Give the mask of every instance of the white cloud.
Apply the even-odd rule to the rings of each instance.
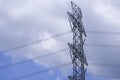
[[[39,39],[46,38],[47,38],[55,34],[62,32],[63,29],[67,31],[67,30],[69,26],[67,27],[69,24],[63,16],[62,18],[60,17],[52,14],[56,14],[54,12],[58,13],[56,10],[56,3],[57,4],[65,2],[60,0],[59,1],[53,0],[52,1],[46,0],[42,1],[38,0],[24,0],[18,1],[12,0],[11,2],[8,0],[4,1],[2,0],[3,2],[0,9],[1,10],[5,13],[5,17],[3,16],[5,20],[6,24],[3,25],[3,28],[0,27],[0,35],[2,39],[0,43],[4,44],[4,48],[3,46],[0,46],[4,51],[4,49],[13,47],[19,45],[25,44]],[[59,49],[64,48],[62,41],[60,41],[55,39],[51,39],[47,41],[27,47],[23,49],[17,50],[10,53],[18,53],[16,54],[7,54],[9,57],[10,55],[14,62],[19,61],[24,59],[28,59],[49,53],[50,53]],[[69,57],[66,55],[70,55],[61,53],[50,57],[48,57],[44,59],[43,58],[39,60],[33,60],[36,64],[48,67],[53,66],[58,66],[56,65],[62,64],[69,61]],[[49,11],[53,12],[54,13],[49,13]],[[60,6],[61,5],[57,5],[59,8]],[[0,17],[2,17],[1,14]],[[67,25],[65,24],[67,23]],[[60,11],[60,8],[59,9]],[[5,36],[2,36],[3,35]]]
[[[52,75],[55,73],[51,70],[49,70],[49,74]]]
[[[62,80],[58,77],[56,77],[56,80]]]
[[[70,30],[69,22],[67,21],[67,17],[66,13],[70,5],[68,7],[68,0],[43,0],[45,1],[37,0],[22,0],[18,1],[12,0],[13,1],[6,0],[9,2],[4,2],[5,0],[0,0],[1,1],[3,1],[1,6],[0,9],[1,14],[0,15],[0,40],[0,47],[1,49],[5,49],[10,47],[19,45],[31,42],[40,39],[49,37],[55,34]],[[120,14],[119,16],[120,11],[111,4],[106,4],[104,0],[95,0],[87,1],[89,0],[84,0],[78,1],[80,0],[75,0],[79,6],[79,2],[83,8],[82,11],[87,15],[97,14],[97,17],[100,17],[102,21],[101,25],[104,22],[111,25],[120,25]],[[26,48],[11,52],[12,53],[19,53],[17,54],[9,54],[13,60],[14,61],[19,60],[28,59],[49,53],[50,53],[59,49],[62,48],[66,47],[68,42],[69,42],[69,36],[65,37],[56,39],[51,39],[47,41],[37,44],[30,46]],[[59,65],[71,61],[70,59],[69,52],[67,51],[63,53],[59,53],[45,58],[41,58],[38,60],[33,60],[37,65],[41,65],[46,67],[50,67]],[[116,60],[113,57],[114,54],[109,55],[109,58],[106,56],[104,50],[100,50],[96,49],[98,50],[91,50],[91,53],[93,60],[97,61],[97,62],[105,60],[105,61],[110,63],[113,62],[118,62],[119,60],[118,56]],[[109,68],[109,69],[104,70],[99,66],[92,67],[94,66],[90,65],[88,67],[88,71],[89,71],[93,74],[100,74],[104,72],[104,74],[109,73],[114,69]],[[69,74],[69,68],[71,68],[71,66],[63,68],[59,68],[66,76],[68,72]],[[97,20],[92,20],[92,17],[88,17],[86,18],[88,22],[93,21],[95,23],[93,24],[100,23],[95,21]],[[91,25],[90,25],[84,28],[93,30],[92,29]],[[88,57],[88,61],[92,59],[89,58],[91,56],[87,56]],[[86,54],[88,55],[90,54],[89,50]],[[84,11],[88,11],[89,10],[92,12],[84,12]],[[101,27],[100,28],[100,30],[104,30]],[[97,37],[93,37],[94,40]],[[101,53],[99,54],[95,54],[99,52]],[[52,74],[51,70],[49,74]],[[55,79],[59,80],[59,77]],[[110,50],[109,53],[111,53]],[[92,4],[90,5],[87,4]],[[91,11],[93,10],[94,12]]]
[[[119,8],[117,9],[117,8],[115,8],[115,6],[113,6],[112,4],[108,3],[106,1],[105,2],[104,1],[98,1],[93,7],[94,12],[98,15],[102,20],[105,21],[107,24],[110,24],[110,25],[116,25],[116,26],[119,26],[120,25],[120,15],[119,15],[120,14]],[[106,2],[106,3],[105,3]]]
[[[60,44],[54,39],[49,39],[51,40],[44,41],[41,43],[42,47],[47,50],[55,50],[53,49],[57,48],[58,44],[60,47]],[[43,33],[44,38],[50,38],[52,36],[50,35],[46,32]]]

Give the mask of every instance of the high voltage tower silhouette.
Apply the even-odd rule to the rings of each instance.
[[[88,65],[84,51],[83,47],[85,40],[86,34],[82,21],[82,14],[81,10],[76,4],[71,1],[72,13],[68,12],[67,13],[69,17],[71,28],[71,29],[73,33],[73,41],[72,43],[68,43],[68,45],[70,49],[70,53],[72,61],[73,67],[73,76],[68,76],[69,80],[85,80],[86,65],[87,67]]]

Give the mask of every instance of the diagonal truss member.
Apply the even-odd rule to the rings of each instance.
[[[73,76],[68,76],[69,80],[85,80],[86,65],[87,67],[88,65],[84,51],[83,45],[84,45],[86,34],[82,20],[82,14],[81,10],[76,4],[71,1],[72,13],[68,12],[67,13],[69,17],[69,20],[71,25],[71,29],[73,33],[73,41],[72,43],[68,43],[68,45],[70,49],[70,53],[72,61],[73,67]]]

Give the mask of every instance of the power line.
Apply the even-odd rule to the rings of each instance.
[[[17,77],[13,79],[9,79],[12,80],[21,80],[21,79],[33,76],[40,74],[41,74],[50,70],[54,70],[55,69],[64,67],[68,66],[72,64],[73,63],[70,62],[56,66],[52,67],[51,68],[39,71],[28,74],[18,77]],[[116,78],[114,76],[110,75],[92,75],[93,76],[105,77],[110,78]],[[90,75],[92,74],[87,74],[87,76],[89,75],[92,76]]]
[[[97,74],[92,74],[94,75],[90,74],[85,74],[88,76],[92,76],[102,78],[109,78],[110,79],[111,78],[116,80],[117,78],[117,80],[120,79],[120,78],[119,74],[118,76],[109,75]]]
[[[19,49],[30,46],[31,45],[39,43],[43,41],[45,41],[50,40],[50,39],[59,37],[67,34],[71,33],[71,31],[68,31],[63,33],[57,34],[48,38],[45,38],[37,40],[33,42],[24,44],[19,46],[8,49],[1,51],[0,50],[0,54],[5,53]],[[119,34],[120,36],[120,33],[118,32],[114,32],[100,31],[88,31],[88,33],[95,34],[112,34],[116,35]],[[108,47],[106,46],[111,47],[116,47],[116,44],[115,46],[113,45],[104,45],[104,47]],[[92,46],[99,46],[97,47],[101,46],[102,48],[102,45],[89,45]],[[120,47],[120,45],[117,45],[117,48]],[[88,44],[87,46],[89,46]]]
[[[94,34],[100,34],[113,35],[120,35],[120,32],[116,32],[108,31],[87,31],[87,33]]]
[[[120,67],[120,65],[112,64],[101,63],[95,62],[90,62],[89,65],[94,66],[106,67],[117,68],[119,69]]]
[[[63,67],[70,65],[71,65],[71,62],[70,62],[56,66],[52,67],[51,68],[40,71],[28,74],[21,76],[10,80],[20,80],[27,77],[35,75],[46,72],[50,70],[51,70]]]
[[[85,44],[85,46],[89,46],[92,47],[90,46],[95,47],[101,47],[114,48],[120,48],[120,45],[111,45],[99,44],[94,44],[89,43]]]
[[[40,42],[49,40],[53,38],[59,37],[69,33],[71,33],[71,31],[68,31],[63,33],[57,34],[48,38],[46,38],[40,39],[30,43],[25,44],[15,47],[1,51],[0,52],[0,53],[4,53],[12,51],[25,47],[27,47],[34,44],[40,43]]]
[[[16,63],[8,64],[10,65],[1,66],[0,69],[4,69],[8,68],[22,64],[29,62],[33,60],[35,60],[49,56],[51,56],[57,54],[61,52],[67,51],[69,49],[65,48],[63,49],[61,49],[54,52],[49,53],[45,55],[41,55],[36,57],[33,57],[33,58],[22,61]],[[111,64],[97,63],[93,62],[95,63],[91,62],[89,64],[94,66],[98,66],[107,67],[120,68],[120,65]],[[104,65],[105,66],[103,66],[103,65]]]
[[[45,57],[54,55],[58,53],[66,51],[68,49],[63,49],[53,52],[49,53],[45,55],[38,56],[33,58],[22,61],[15,63],[10,64],[5,66],[1,66],[0,69],[4,69],[15,66],[17,65],[26,63],[30,61],[39,59]]]

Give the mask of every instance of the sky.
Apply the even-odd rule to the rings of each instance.
[[[21,64],[14,65],[11,67],[4,68],[0,69],[0,79],[3,80],[58,80],[68,80],[67,76],[72,74],[72,65],[69,65],[64,67],[60,67],[53,70],[51,69],[45,72],[43,70],[49,69],[49,68],[70,62],[71,60],[67,44],[68,43],[72,42],[72,34],[70,33],[60,37],[54,38],[48,39],[50,40],[43,41],[33,45],[4,53],[1,52],[3,51],[21,45],[22,45],[33,42],[40,39],[47,38],[48,38],[57,34],[63,33],[71,30],[70,25],[68,20],[68,16],[66,12],[71,11],[70,0],[0,0],[0,55],[0,67],[4,67],[4,66],[33,58],[39,56],[47,55],[48,54],[54,52],[58,50],[67,48],[67,50],[63,52],[60,52],[54,55],[46,56],[42,57],[38,59],[34,59],[28,62]],[[118,0],[73,0],[74,4],[75,3],[81,8],[83,16],[83,21],[87,35],[85,43],[87,44],[110,45],[120,45],[120,39],[119,34],[90,34],[89,31],[96,31],[119,32],[120,30],[120,1]],[[120,80],[120,71],[119,67],[120,63],[119,64],[120,58],[119,59],[120,53],[119,55],[120,50],[119,47],[102,47],[88,46],[84,46],[85,53],[87,58],[88,64],[86,76],[86,80]],[[38,74],[36,74],[32,76],[28,76],[21,78],[21,76],[22,76],[33,73],[38,71],[42,71]],[[90,64],[92,63],[98,63],[96,64]]]

